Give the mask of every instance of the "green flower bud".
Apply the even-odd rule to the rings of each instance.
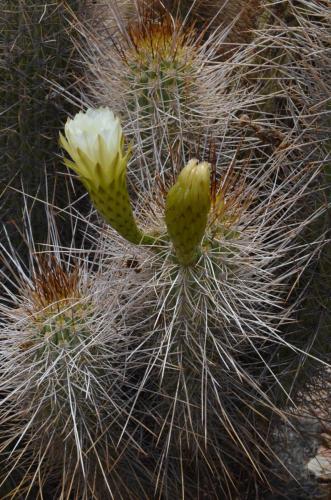
[[[190,265],[194,263],[199,254],[201,242],[205,232],[211,205],[210,184],[210,164],[206,162],[199,163],[194,159],[189,161],[179,175],[176,183],[170,190],[167,196],[165,217],[169,236],[174,246],[178,261],[183,265]]]
[[[65,164],[76,172],[87,190],[94,205],[107,222],[120,234],[129,241],[135,243],[140,243],[143,237],[135,222],[126,185],[126,172],[128,157],[128,153],[125,154],[123,146],[124,141],[120,121],[109,108],[89,109],[85,112],[79,112],[72,120],[68,118],[65,128],[65,137],[60,133],[60,144],[71,157],[72,161],[66,159]]]

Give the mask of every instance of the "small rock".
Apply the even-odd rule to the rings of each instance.
[[[306,467],[311,473],[315,475],[316,478],[321,481],[327,481],[327,482],[331,481],[331,450],[323,449],[319,450],[317,455],[309,460]]]

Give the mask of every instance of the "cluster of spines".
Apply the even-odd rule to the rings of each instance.
[[[14,499],[30,495],[42,499],[45,491],[53,496],[66,498],[71,495],[83,498],[122,495],[141,499],[144,481],[138,479],[134,458],[139,448],[135,444],[134,432],[139,426],[138,420],[125,431],[126,419],[130,409],[130,386],[121,368],[124,362],[127,340],[117,331],[111,313],[106,320],[101,290],[96,290],[92,274],[79,256],[67,264],[51,253],[43,252],[41,257],[34,256],[35,264],[31,275],[25,275],[16,257],[12,258],[3,247],[3,257],[11,259],[13,268],[17,271],[17,307],[1,304],[1,348],[0,390],[3,396],[0,405],[0,417],[2,424],[0,436],[0,449],[3,466],[0,482],[1,495],[10,487],[10,481],[14,479],[16,485],[9,491]],[[129,435],[130,446],[127,451],[126,435]],[[53,251],[60,251],[54,241]]]
[[[82,47],[88,66],[86,78],[88,86],[88,103],[93,106],[107,104],[122,117],[126,133],[133,141],[133,153],[130,168],[136,188],[149,192],[158,174],[167,181],[167,175],[173,171],[173,163],[185,165],[190,158],[204,156],[212,139],[221,140],[228,127],[229,117],[250,105],[251,98],[244,89],[239,89],[232,69],[237,61],[229,65],[219,64],[217,48],[224,38],[223,32],[218,33],[215,39],[205,41],[195,27],[175,19],[166,11],[158,15],[139,11],[128,22],[125,30],[114,27],[114,36],[108,39],[104,34],[91,35],[85,26],[86,43]]]

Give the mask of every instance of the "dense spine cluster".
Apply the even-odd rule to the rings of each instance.
[[[86,77],[89,87],[84,91],[88,105],[108,105],[121,116],[126,134],[133,142],[133,154],[130,168],[133,173],[132,183],[141,190],[150,191],[157,175],[167,178],[177,164],[180,168],[192,158],[205,154],[212,140],[220,140],[226,133],[229,117],[250,105],[252,97],[236,85],[231,65],[223,65],[218,62],[217,48],[223,41],[225,33],[218,33],[210,40],[204,40],[195,26],[183,24],[168,14],[160,16],[150,12],[137,13],[134,20],[130,18],[124,32],[122,27],[113,28],[112,37],[103,36],[97,32],[92,34],[85,28],[86,42],[81,49],[87,63]]]
[[[59,241],[54,240],[51,252],[40,251],[35,255],[32,270],[24,272],[17,257],[2,249],[2,257],[16,282],[13,289],[6,289],[6,300],[1,306],[0,390],[2,395],[0,406],[1,423],[0,450],[4,460],[1,476],[1,492],[10,491],[10,498],[42,498],[46,490],[55,498],[121,497],[140,498],[143,481],[136,480],[135,463],[132,458],[140,450],[133,433],[140,426],[138,421],[124,430],[132,402],[130,385],[123,370],[128,342],[117,329],[111,301],[117,302],[115,296],[105,302],[101,284],[88,268],[88,259],[80,254],[65,260],[61,256]],[[127,437],[130,443],[129,451]]]

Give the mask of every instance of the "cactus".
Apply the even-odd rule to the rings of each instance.
[[[217,45],[222,42],[223,33],[219,34],[215,40],[203,42],[201,36],[194,27],[175,22],[168,14],[160,18],[136,11],[136,20],[128,24],[123,31],[123,26],[119,23],[112,38],[90,33],[85,26],[85,39],[82,43],[81,52],[87,63],[87,86],[83,90],[88,105],[94,107],[107,104],[121,117],[125,133],[134,145],[132,160],[128,168],[135,173],[132,177],[135,189],[145,190],[152,189],[156,177],[169,178],[173,170],[173,164],[184,165],[193,157],[198,157],[210,146],[210,142],[221,140],[228,126],[229,112],[234,114],[250,105],[248,100],[238,87],[232,93],[228,92],[229,80],[233,83],[232,67],[217,62]]]
[[[290,397],[285,382],[290,375],[291,363],[286,370],[282,362],[276,364],[277,354],[285,351],[298,359],[302,353],[302,344],[290,343],[288,337],[281,334],[281,324],[291,320],[291,310],[285,300],[295,281],[299,263],[304,268],[311,258],[310,245],[298,245],[298,239],[308,223],[295,213],[313,186],[316,175],[315,169],[300,170],[300,181],[294,169],[286,179],[280,179],[277,188],[264,198],[258,196],[276,165],[265,163],[258,185],[256,180],[239,181],[231,165],[221,181],[216,180],[219,165],[214,166],[214,179],[209,191],[208,165],[192,161],[179,172],[177,180],[167,193],[165,185],[154,193],[153,211],[149,210],[151,200],[143,212],[146,227],[161,227],[164,218],[168,233],[160,251],[131,243],[122,238],[105,234],[101,242],[103,248],[104,278],[113,292],[120,266],[120,324],[132,341],[126,365],[129,372],[135,373],[137,397],[132,409],[132,418],[142,418],[145,427],[152,431],[141,443],[155,459],[154,484],[160,496],[175,498],[181,495],[194,498],[208,494],[210,498],[218,498],[220,490],[228,498],[243,494],[242,485],[236,486],[236,476],[255,469],[261,480],[266,476],[269,465],[274,458],[269,436],[269,425],[275,415],[284,418],[278,393],[279,387],[284,397]],[[185,219],[191,216],[188,207],[202,217],[186,231]],[[150,409],[145,416],[140,413],[141,400]],[[138,203],[141,207],[146,195],[141,192]],[[310,215],[313,222],[323,208]],[[130,265],[122,267],[126,257],[130,255]],[[323,241],[314,242],[317,251]]]
[[[126,417],[130,410],[130,387],[123,368],[127,342],[116,329],[116,320],[107,297],[107,306],[103,301],[104,297],[82,253],[76,256],[71,248],[66,259],[62,256],[55,225],[50,230],[52,251],[30,251],[31,269],[25,271],[16,255],[2,244],[1,257],[5,266],[1,274],[11,278],[12,289],[5,288],[5,300],[1,305],[0,389],[2,396],[0,403],[1,434],[0,439],[1,463],[0,490],[3,495],[6,490],[11,498],[44,498],[45,494],[58,498],[78,497],[85,498],[123,495],[130,498],[141,498],[143,481],[138,478],[139,460],[134,435],[139,422],[125,428]],[[128,436],[131,446],[126,452]],[[106,306],[110,314],[104,315]],[[28,238],[33,244],[32,233]],[[53,221],[49,213],[48,221]]]
[[[120,2],[110,7],[106,30],[85,28],[81,55],[89,65],[88,86],[82,99],[89,106],[103,105],[103,109],[83,112],[68,122],[60,142],[71,158],[64,161],[81,179],[93,203],[110,227],[87,224],[87,233],[95,245],[95,258],[77,252],[78,266],[63,264],[60,249],[53,240],[51,247],[58,260],[31,265],[32,273],[27,279],[11,254],[3,250],[4,261],[20,278],[17,297],[6,288],[10,304],[2,306],[1,386],[6,394],[0,408],[0,423],[4,425],[2,449],[10,459],[2,479],[7,491],[13,479],[23,494],[29,489],[28,483],[54,496],[136,498],[251,498],[260,486],[270,488],[273,461],[279,461],[274,429],[287,419],[288,402],[293,405],[312,364],[326,365],[329,359],[318,355],[317,341],[324,338],[299,328],[297,311],[305,304],[302,278],[324,250],[325,238],[318,227],[329,206],[322,178],[326,162],[324,105],[329,86],[321,68],[326,61],[326,19],[324,2],[289,1],[269,6],[263,1],[260,19],[247,16],[257,28],[234,48],[235,29],[220,26],[221,12],[204,31],[199,20],[207,1],[193,2],[191,15],[169,2],[161,8],[156,2]],[[124,134],[132,143],[125,149],[121,126],[106,104],[122,118]],[[60,449],[66,443],[55,464],[48,451]],[[59,390],[49,393],[45,373]],[[58,422],[64,421],[65,439],[58,435]],[[42,441],[33,441],[37,423]],[[46,447],[44,430],[54,437]],[[76,406],[66,404],[72,393]],[[214,14],[218,2],[208,2]],[[30,381],[22,380],[21,373],[29,373]],[[278,33],[273,49],[270,35]],[[76,407],[83,425],[77,426]],[[62,285],[54,289],[54,275]],[[48,398],[52,406],[40,404]]]

